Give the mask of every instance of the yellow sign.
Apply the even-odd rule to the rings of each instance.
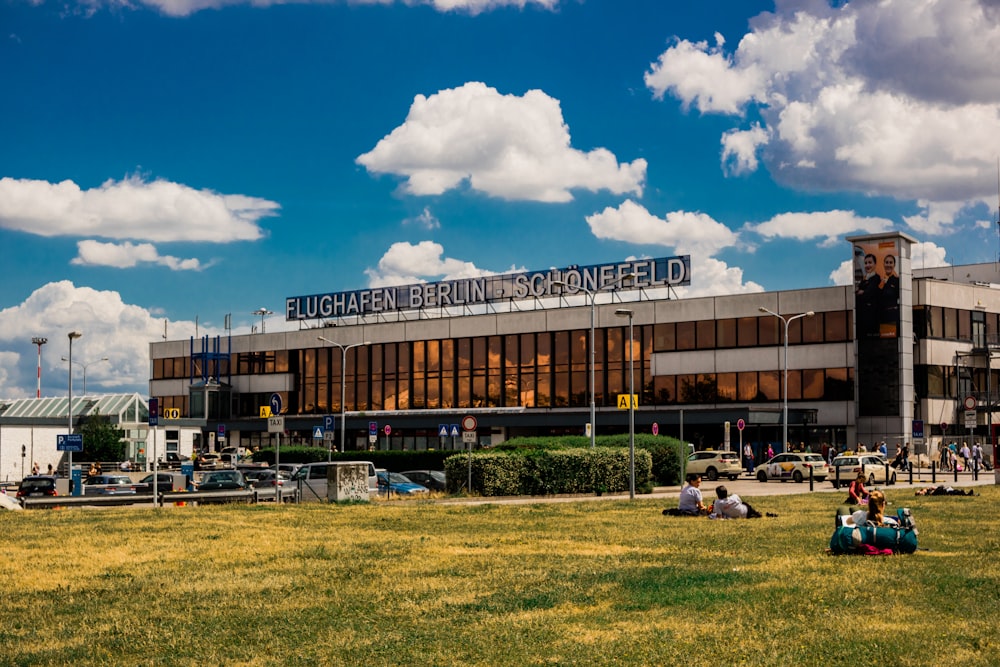
[[[162,411],[162,415],[164,419],[180,419],[180,410],[177,408],[163,408]]]
[[[272,412],[270,406],[259,406],[259,414],[260,418],[268,418],[272,416]]]
[[[639,404],[638,395],[632,394],[618,394],[618,404],[617,402],[618,409],[623,409],[638,408]]]

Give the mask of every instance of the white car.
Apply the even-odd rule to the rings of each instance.
[[[739,456],[736,452],[708,450],[704,451],[696,451],[687,458],[686,473],[696,473],[711,481],[715,481],[720,477],[726,476],[731,481],[736,480],[742,472],[741,462]]]
[[[756,478],[760,482],[767,482],[773,479],[783,481],[790,480],[800,483],[810,478],[810,471],[814,480],[822,482],[829,476],[830,472],[828,465],[821,455],[813,453],[787,452],[775,456],[757,468]]]
[[[896,483],[896,473],[879,454],[860,454],[838,456],[832,461],[829,478],[836,489],[841,485],[847,485],[856,478],[859,473],[864,475],[866,484],[871,485],[878,483],[891,485]]]

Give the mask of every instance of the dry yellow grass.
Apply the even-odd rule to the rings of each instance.
[[[114,664],[339,665],[373,664],[440,665],[608,664],[882,665],[1000,665],[998,635],[990,615],[1000,598],[995,521],[1000,489],[982,486],[982,496],[967,498],[914,498],[908,486],[889,490],[889,501],[914,508],[925,550],[911,556],[876,558],[832,557],[823,552],[832,533],[834,501],[829,494],[759,498],[754,504],[779,518],[722,522],[661,516],[662,504],[648,499],[508,506],[380,502],[358,505],[249,506],[39,511],[0,514],[6,554],[0,566],[0,665]]]

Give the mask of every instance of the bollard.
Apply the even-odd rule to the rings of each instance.
[[[932,460],[931,465],[931,482],[932,484],[936,484],[936,464]]]
[[[810,464],[809,471],[809,490],[812,491],[814,490],[814,470],[812,466]]]
[[[912,485],[913,483],[913,467],[912,463],[909,463],[907,467],[908,468],[909,480],[909,484]]]
[[[957,464],[953,466],[953,472],[954,482],[957,483],[958,481],[958,466]]]

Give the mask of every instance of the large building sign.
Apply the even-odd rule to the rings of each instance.
[[[491,276],[303,296],[286,298],[286,321],[362,315],[415,309],[487,304],[494,302],[570,295],[606,289],[627,290],[690,285],[690,255],[665,258],[643,259],[617,263],[529,272],[503,274]]]

